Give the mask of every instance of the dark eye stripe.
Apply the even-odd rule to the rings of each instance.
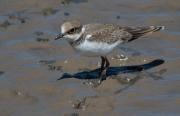
[[[80,31],[79,28],[72,28],[71,30],[66,33],[71,34],[76,33]]]

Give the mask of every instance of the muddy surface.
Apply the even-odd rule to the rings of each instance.
[[[0,116],[93,116],[117,116],[121,115],[128,116],[142,116],[140,115],[155,116],[163,115],[172,116],[180,116],[180,22],[180,0],[133,0],[52,0],[54,1],[46,0],[0,0]],[[80,20],[83,24],[93,22],[110,23],[129,26],[154,25],[163,25],[167,28],[163,31],[152,34],[120,47],[108,56],[111,66],[108,72],[108,77],[100,86],[94,87],[89,86],[86,82],[93,81],[97,81],[98,68],[100,63],[100,58],[90,58],[81,56],[75,53],[71,47],[66,41],[52,41],[60,31],[60,25],[66,20]]]

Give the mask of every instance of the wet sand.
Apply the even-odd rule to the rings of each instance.
[[[161,0],[157,1],[151,0],[145,0],[141,1],[137,0],[132,1],[128,0],[65,0],[56,0],[52,1],[46,0],[23,0],[0,0],[0,116],[86,116],[117,116],[121,115],[134,116],[138,115],[157,116],[161,115],[174,116],[180,115],[180,38],[180,12],[180,2],[177,0]],[[100,58],[90,58],[81,56],[75,53],[69,44],[64,41],[53,41],[53,39],[60,31],[60,25],[66,20],[78,20],[84,23],[98,22],[105,23],[111,23],[129,26],[154,25],[164,25],[167,29],[144,37],[136,41],[121,46],[111,54],[108,57],[111,63],[111,67],[108,71],[108,78],[99,86],[94,88],[84,83],[91,81],[96,81],[96,77],[100,60]],[[118,56],[122,54],[125,55],[125,59]],[[139,67],[145,70],[138,70]]]

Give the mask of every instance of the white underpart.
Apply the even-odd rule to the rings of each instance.
[[[109,44],[104,42],[100,42],[92,41],[88,40],[91,39],[92,35],[88,34],[90,35],[86,35],[85,39],[82,43],[75,47],[76,51],[77,51],[83,55],[88,56],[105,56],[109,53],[121,43],[122,43],[122,41],[118,41],[114,43]],[[80,38],[81,34],[85,32],[85,28],[83,25],[82,31],[78,34],[76,34],[66,35],[65,38],[68,38],[69,41],[74,41]],[[65,28],[63,26],[61,29],[61,33],[64,33],[65,32]]]
[[[121,41],[118,41],[114,43],[110,44],[103,42],[89,41],[87,38],[84,42],[74,48],[82,54],[86,56],[105,56],[109,53],[121,43]]]

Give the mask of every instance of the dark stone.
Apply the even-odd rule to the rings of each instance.
[[[121,18],[118,14],[118,16],[116,16],[116,19],[120,19]]]
[[[64,16],[69,16],[70,14],[71,13],[65,12],[64,11]]]

